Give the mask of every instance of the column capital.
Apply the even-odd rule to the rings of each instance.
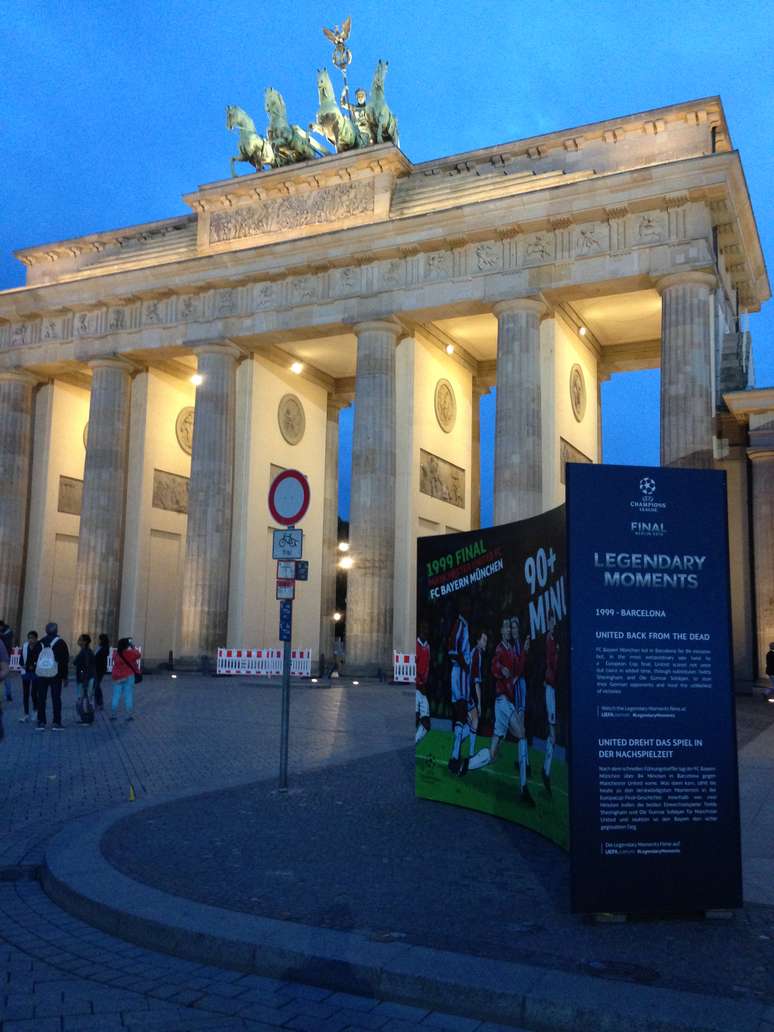
[[[192,345],[192,349],[198,360],[199,356],[210,354],[233,357],[236,360],[241,360],[246,356],[246,352],[241,348],[229,340],[212,340]]]
[[[0,370],[0,383],[8,382],[9,383],[17,383],[28,386],[34,386],[42,382],[41,378],[24,369],[16,368],[4,369]]]
[[[657,280],[654,285],[656,290],[661,293],[668,288],[676,286],[681,286],[698,285],[713,289],[717,286],[718,280],[714,273],[707,271],[690,271],[686,270],[668,275]]]
[[[93,371],[100,368],[110,368],[123,371],[130,375],[140,370],[137,364],[117,355],[109,355],[95,357],[87,360],[86,364]]]
[[[550,313],[548,306],[540,298],[534,297],[524,297],[505,300],[495,303],[492,309],[494,315],[498,317],[501,315],[522,312],[536,315],[541,319],[547,317]]]
[[[376,332],[391,333],[397,341],[398,335],[407,336],[411,336],[397,320],[389,319],[379,320],[366,321],[353,325],[352,329],[356,336],[369,332]]]
[[[759,461],[774,460],[774,448],[747,448],[747,457],[753,462]]]

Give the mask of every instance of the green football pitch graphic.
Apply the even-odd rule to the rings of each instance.
[[[520,824],[549,838],[565,849],[569,849],[569,820],[566,763],[553,759],[551,774],[551,798],[544,790],[541,774],[545,756],[543,751],[532,748],[528,756],[531,767],[529,789],[536,805],[534,809],[521,804],[518,772],[513,765],[517,762],[517,745],[512,742],[502,742],[496,762],[460,777],[450,772],[448,766],[452,743],[452,733],[431,730],[416,748],[415,786],[417,795],[424,798],[470,808]],[[475,751],[490,745],[490,738],[478,736]],[[468,745],[463,743],[461,756],[467,756]]]

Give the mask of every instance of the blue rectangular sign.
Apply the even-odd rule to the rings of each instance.
[[[279,640],[284,642],[292,640],[292,601],[288,600],[284,600],[280,602],[279,627],[279,632],[278,636]]]
[[[571,653],[570,790],[572,907],[575,912],[668,913],[733,908],[741,905],[740,828],[731,646],[725,474],[719,471],[567,464],[568,579]]]

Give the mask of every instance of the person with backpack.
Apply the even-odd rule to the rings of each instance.
[[[19,722],[27,722],[30,718],[30,701],[33,713],[37,714],[37,697],[35,669],[38,657],[42,647],[38,639],[38,634],[34,629],[27,633],[27,639],[21,649],[21,678],[22,682],[24,715],[19,718]]]
[[[103,695],[101,685],[103,679],[107,674],[110,651],[110,641],[107,634],[103,633],[99,635],[99,644],[94,654],[95,660],[94,701],[96,709],[102,710],[104,706]]]
[[[112,670],[113,692],[110,721],[117,720],[117,710],[123,694],[128,722],[133,720],[134,685],[142,680],[142,675],[139,668],[140,652],[133,647],[132,638],[121,638],[118,642]]]
[[[94,707],[92,703],[90,693],[94,686],[96,671],[95,655],[91,647],[91,637],[87,634],[82,634],[78,640],[79,651],[74,661],[76,680],[79,690],[76,706],[81,724],[92,724],[94,720]]]
[[[69,649],[64,640],[58,636],[58,626],[54,621],[46,624],[44,637],[40,641],[41,648],[35,667],[38,708],[38,719],[37,730],[46,730],[46,706],[49,689],[51,693],[53,716],[52,731],[63,731],[61,712],[61,694],[63,685],[67,685],[69,662]]]

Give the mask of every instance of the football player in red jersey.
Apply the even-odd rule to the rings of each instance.
[[[524,713],[517,708],[516,683],[524,674],[529,643],[527,638],[518,654],[511,638],[512,620],[506,616],[502,622],[501,631],[502,639],[496,649],[491,665],[491,671],[495,681],[495,725],[489,748],[482,749],[461,766],[460,774],[486,766],[496,759],[501,741],[510,732],[519,742],[519,771],[521,790],[520,796],[522,803],[531,807],[535,806],[527,784],[526,761],[521,763],[522,755],[526,756],[526,746],[524,722]]]
[[[558,671],[559,646],[555,638],[556,616],[552,610],[548,616],[548,629],[545,641],[545,648],[546,652],[545,661],[546,665],[544,679],[546,712],[548,727],[545,751],[545,759],[542,771],[542,779],[545,790],[549,797],[552,796],[550,778],[552,761],[556,739],[556,690]]]
[[[427,624],[423,621],[416,643],[416,725],[415,744],[420,742],[430,729],[431,725],[427,695],[430,667],[430,647],[427,638]]]

